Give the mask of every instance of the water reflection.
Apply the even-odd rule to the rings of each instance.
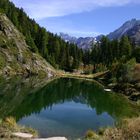
[[[93,82],[86,81],[82,80],[68,79],[58,79],[46,84],[46,79],[31,78],[27,79],[16,78],[7,80],[0,79],[0,117],[10,116],[14,116],[20,124],[29,125],[39,130],[42,136],[57,134],[62,135],[60,134],[64,134],[67,136],[74,135],[78,136],[85,131],[85,129],[91,128],[98,129],[99,126],[113,125],[114,121],[115,121],[124,117],[130,117],[137,114],[137,108],[133,105],[128,102],[125,98],[117,95],[113,93],[104,92],[103,88],[99,85]],[[95,125],[92,127],[93,123]],[[47,122],[47,126],[45,125]],[[51,131],[55,130],[55,132]],[[45,133],[49,132],[49,134]]]

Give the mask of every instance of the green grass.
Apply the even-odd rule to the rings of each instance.
[[[68,77],[71,78],[69,77],[77,78],[81,78],[85,79],[83,78],[87,79],[91,79],[99,77],[106,74],[108,71],[104,71],[106,72],[100,72],[93,74],[89,74],[85,75],[87,74],[82,74],[70,73],[58,72],[58,75],[62,77]]]
[[[6,140],[10,139],[14,139],[15,140],[20,138],[17,138],[11,134],[17,132],[28,133],[32,134],[34,137],[38,137],[38,135],[37,131],[31,128],[28,128],[23,126],[17,125],[16,120],[12,117],[8,117],[0,121],[0,139],[8,139]]]
[[[6,64],[6,62],[4,54],[3,55],[0,51],[0,69],[4,67]]]
[[[85,139],[88,140],[93,140],[91,139],[95,140],[98,140],[99,138],[99,137],[93,130],[89,130],[86,132]]]
[[[137,106],[138,104],[140,107],[140,100],[138,100],[137,102]]]
[[[111,127],[109,128],[103,129],[98,131],[98,133],[95,133],[95,132],[91,130],[87,131],[86,135],[85,136],[85,140],[140,140],[140,117],[136,117],[138,118],[125,119],[120,122],[116,127],[112,128]]]
[[[7,48],[7,42],[3,36],[0,36],[0,47],[5,48]]]

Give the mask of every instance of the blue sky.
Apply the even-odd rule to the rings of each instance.
[[[30,17],[35,19],[40,25],[44,27],[48,30],[52,32],[57,33],[62,32],[67,33],[73,36],[81,37],[90,36],[95,36],[101,34],[107,34],[112,31],[113,31],[122,25],[125,21],[130,20],[133,18],[140,19],[140,0],[11,0],[15,5],[19,7],[23,7],[25,11]]]

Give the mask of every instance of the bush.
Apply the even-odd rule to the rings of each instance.
[[[134,49],[132,56],[135,57],[137,62],[140,63],[140,47],[138,47]]]
[[[22,138],[18,138],[14,137],[13,139],[13,134],[11,133],[19,132],[24,133],[28,133],[32,134],[34,138],[37,137],[38,137],[38,132],[35,130],[31,128],[26,127],[18,125],[17,123],[16,125],[16,120],[12,117],[8,117],[0,121],[0,139],[7,140],[12,140],[10,139],[18,140]]]
[[[98,133],[99,135],[103,135],[105,130],[104,128],[99,128]]]
[[[139,118],[125,119],[118,124],[119,125],[114,128],[106,129],[104,133],[103,139],[108,140],[113,140],[111,139],[116,140],[140,140],[140,118],[138,117]]]
[[[5,118],[3,122],[8,125],[13,127],[16,126],[16,120],[12,117],[9,117]]]
[[[88,139],[97,139],[98,137],[98,135],[92,130],[88,130],[86,133],[85,138]]]
[[[0,126],[2,123],[2,119],[0,119]]]
[[[138,100],[137,102],[137,106],[138,104],[140,107],[140,100]]]
[[[117,82],[125,82],[123,83],[131,82],[133,79],[133,71],[135,67],[136,63],[136,61],[133,57],[133,59],[131,59],[127,62],[126,63],[124,62],[118,62],[115,64],[113,64],[113,66],[111,70],[112,72],[112,78],[114,78],[114,76],[117,80]]]

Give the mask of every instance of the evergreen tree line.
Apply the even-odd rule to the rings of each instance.
[[[29,18],[22,8],[20,9],[15,7],[15,5],[11,2],[8,1],[10,0],[0,0],[0,12],[5,13],[9,19],[10,19],[20,32],[22,32],[26,39],[27,44],[30,46],[30,50],[33,52],[41,54],[41,55],[55,67],[66,70],[70,70],[78,68],[79,65],[82,60],[82,50],[77,47],[77,46],[73,44],[67,43],[60,38],[60,37],[49,32],[44,28],[39,26],[35,21],[35,20]]]
[[[124,36],[119,40],[114,40],[110,41],[106,36],[103,36],[101,40],[93,46],[91,50],[87,50],[84,54],[84,58],[83,60],[84,64],[93,64],[94,66],[94,70],[96,70],[97,69],[99,64],[101,64],[106,67],[108,68],[109,67],[113,65],[111,64],[118,62],[122,62],[120,61],[126,62],[132,58],[136,58],[136,61],[139,62],[140,62],[140,48],[135,46],[135,44],[131,41],[129,37],[125,36]]]
[[[112,66],[110,65],[116,61],[120,61],[123,57],[126,61],[133,57],[135,57],[138,63],[139,61],[140,63],[140,48],[136,48],[135,46],[128,37],[124,36],[119,40],[115,40],[111,41],[106,37],[105,36],[98,42],[89,50],[85,50],[79,49],[76,45],[66,42],[60,38],[60,37],[49,32],[44,28],[39,26],[33,19],[30,19],[23,9],[16,8],[14,4],[8,0],[0,0],[0,12],[5,13],[8,17],[10,19],[20,32],[22,32],[26,39],[27,44],[30,46],[30,50],[33,52],[38,53],[42,56],[56,68],[63,69],[68,71],[72,71],[73,69],[77,69],[81,64],[82,62],[85,66],[90,64],[94,65],[94,69],[95,71],[100,63],[106,67]]]

